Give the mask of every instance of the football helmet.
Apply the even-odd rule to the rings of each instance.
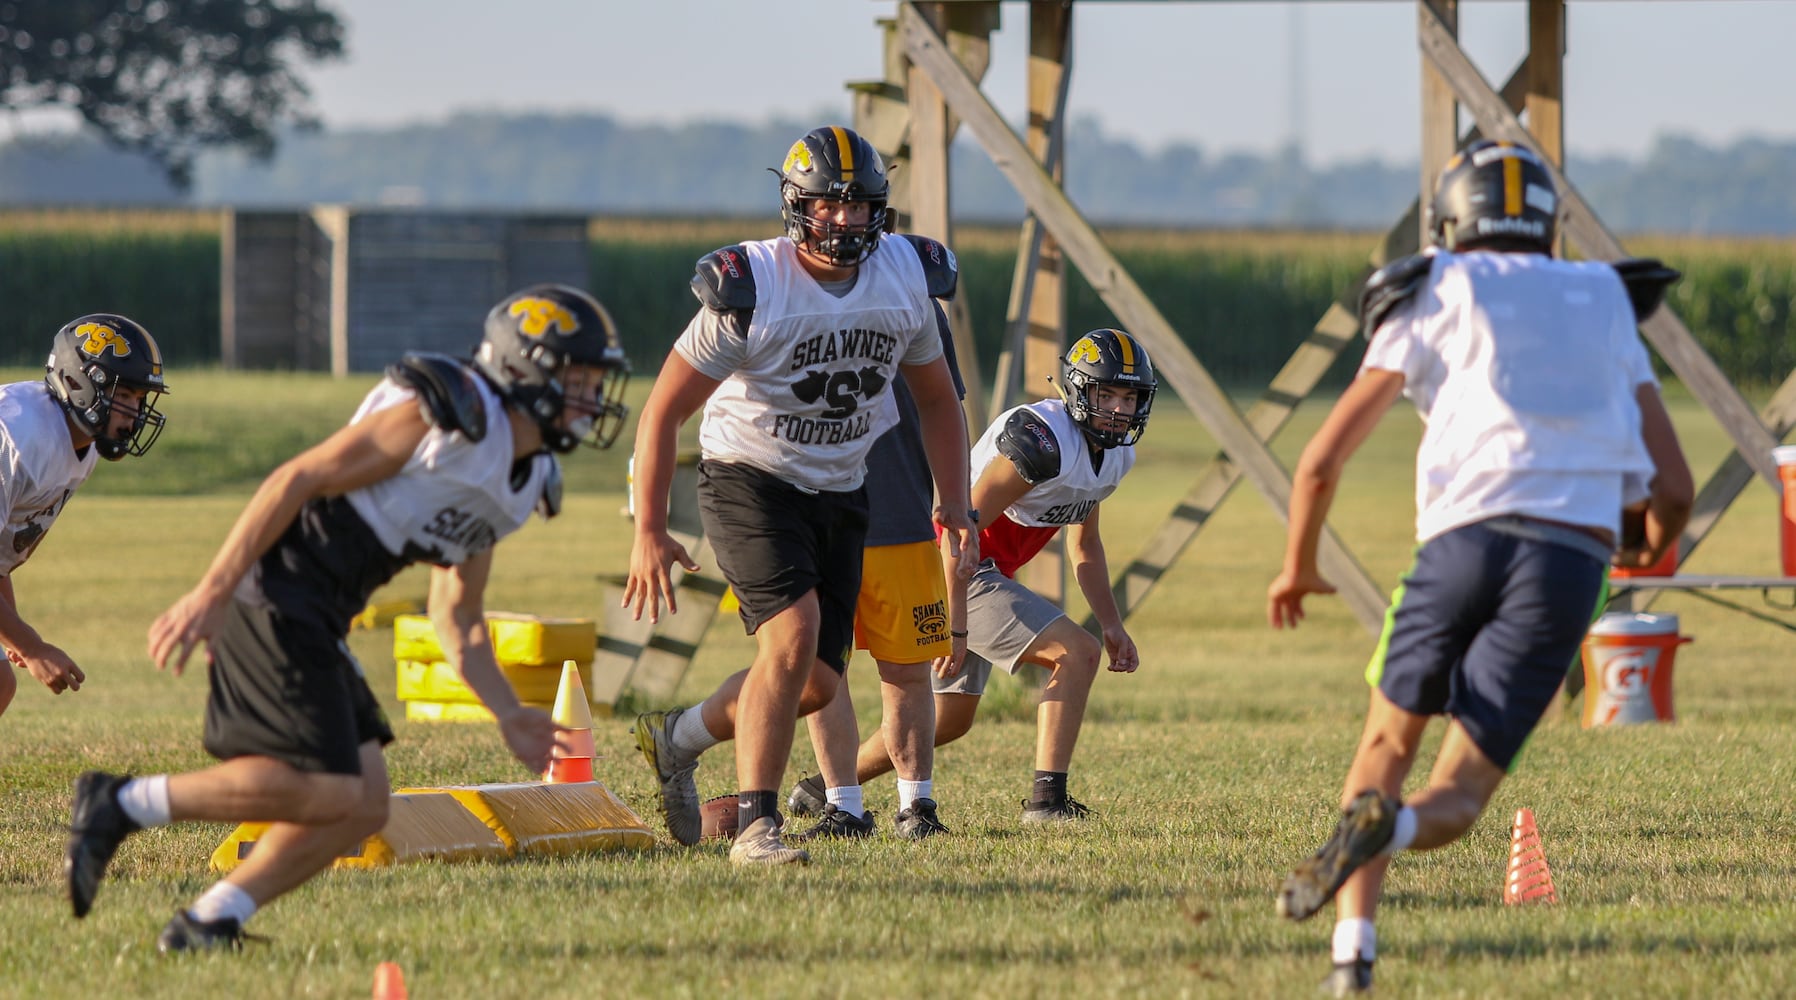
[[[1099,329],[1085,334],[1070,348],[1061,361],[1061,375],[1057,387],[1070,415],[1091,442],[1102,448],[1133,445],[1142,435],[1149,417],[1157,380],[1149,354],[1136,339],[1121,330]],[[1128,416],[1099,408],[1097,390],[1101,386],[1137,390],[1137,408]],[[1106,417],[1127,419],[1127,425],[1119,430],[1102,429],[1097,422]]]
[[[1551,254],[1556,234],[1559,199],[1551,172],[1528,148],[1513,143],[1482,140],[1457,153],[1442,171],[1430,204],[1428,230],[1434,243],[1450,251],[1485,249]]]
[[[94,313],[72,320],[55,334],[44,377],[54,398],[93,442],[100,456],[115,461],[128,454],[139,456],[147,452],[162,431],[165,417],[154,406],[160,396],[167,393],[159,347],[145,328],[129,318],[114,313]],[[143,390],[145,396],[136,408],[130,429],[119,437],[110,433],[117,392],[122,388]]]
[[[581,444],[606,449],[616,442],[629,412],[622,399],[630,368],[611,317],[601,305],[587,293],[564,285],[542,284],[516,292],[495,305],[486,317],[483,340],[475,352],[474,366],[505,400],[532,416],[541,428],[545,445],[557,453],[568,453]],[[565,380],[570,365],[595,366],[603,371],[596,409],[564,428],[557,423],[567,404]]]
[[[790,147],[779,173],[784,233],[797,245],[841,267],[855,266],[872,254],[888,224],[889,181],[883,160],[869,142],[853,131],[837,125],[813,129]],[[837,225],[810,216],[809,203],[817,199],[871,203],[871,217],[864,225]]]

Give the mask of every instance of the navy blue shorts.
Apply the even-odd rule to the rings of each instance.
[[[699,463],[698,497],[702,524],[718,565],[738,598],[741,618],[748,634],[813,591],[817,593],[820,615],[817,656],[838,673],[844,673],[854,642],[854,617],[861,587],[862,555],[868,527],[868,507],[864,487],[848,492],[814,492],[803,490],[757,468],[742,464],[705,460]]]
[[[1482,752],[1498,767],[1508,770],[1577,657],[1607,571],[1600,542],[1572,530],[1516,517],[1499,517],[1451,530],[1424,543],[1393,596],[1383,635],[1367,669],[1367,680],[1399,708],[1418,715],[1448,714],[1459,721]]]

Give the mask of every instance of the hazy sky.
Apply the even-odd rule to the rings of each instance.
[[[631,121],[748,120],[847,112],[844,81],[878,77],[882,56],[875,20],[895,13],[889,0],[517,0],[329,0],[350,22],[349,59],[307,72],[318,108],[330,125],[386,124],[474,108],[596,110]],[[1155,148],[1172,139],[1194,140],[1207,151],[1272,148],[1298,130],[1313,160],[1369,155],[1400,161],[1416,156],[1419,61],[1411,1],[1372,2],[1078,2],[1074,9],[1073,115],[1097,114],[1108,129]],[[1796,138],[1796,3],[1761,0],[1572,0],[1568,5],[1565,120],[1570,151],[1640,153],[1658,132],[1677,131],[1720,143],[1748,134]],[[1500,85],[1526,49],[1526,4],[1520,0],[1472,0],[1461,4],[1461,40],[1488,80]],[[1022,110],[1028,8],[1005,2],[985,90],[1012,121]]]

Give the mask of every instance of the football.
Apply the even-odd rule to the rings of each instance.
[[[701,804],[701,836],[703,840],[721,839],[726,840],[733,840],[738,832],[738,795],[723,795],[708,800]]]

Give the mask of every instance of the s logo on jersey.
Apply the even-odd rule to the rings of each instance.
[[[795,170],[801,173],[810,173],[814,168],[812,157],[809,149],[801,139],[791,147],[784,161],[781,172],[790,173]]]
[[[518,330],[526,336],[541,337],[552,325],[563,335],[571,334],[579,330],[579,324],[570,311],[555,302],[543,298],[528,297],[517,300],[509,307],[508,312],[512,317],[521,317]]]
[[[97,359],[110,350],[115,357],[122,358],[130,355],[131,349],[129,342],[112,327],[97,323],[86,323],[76,328],[75,334],[86,337],[80,347],[81,353],[87,357]]]

